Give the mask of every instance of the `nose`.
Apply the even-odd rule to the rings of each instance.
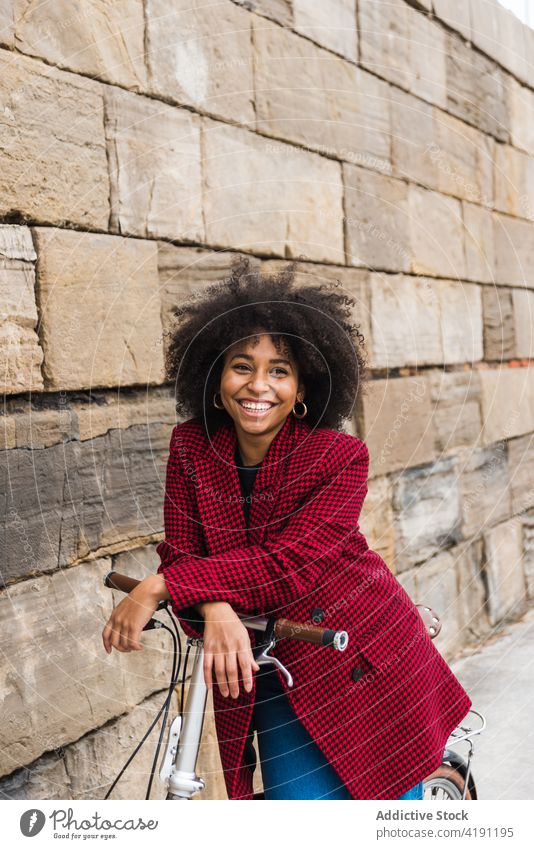
[[[252,375],[248,383],[248,387],[255,393],[260,394],[266,390],[270,389],[270,385],[267,376],[263,376],[263,374],[259,371],[258,371]]]

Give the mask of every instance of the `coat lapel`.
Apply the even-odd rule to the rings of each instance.
[[[232,423],[219,427],[211,439],[206,456],[195,458],[194,463],[197,474],[195,484],[198,505],[209,556],[235,547],[242,547],[251,544],[260,544],[265,535],[271,514],[278,498],[288,484],[285,472],[290,456],[310,427],[290,414],[272,441],[256,476],[252,493],[250,513],[250,528],[247,532],[238,473],[235,463],[234,453],[237,443],[237,434]]]

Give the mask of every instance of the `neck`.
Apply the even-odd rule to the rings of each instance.
[[[248,466],[252,466],[262,462],[268,451],[271,443],[284,424],[285,420],[275,429],[264,434],[251,434],[244,431],[240,428],[236,427],[238,446],[244,465]]]

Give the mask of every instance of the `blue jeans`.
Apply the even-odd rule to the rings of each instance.
[[[348,790],[293,711],[278,679],[274,666],[260,666],[256,676],[256,697],[253,715],[253,723],[257,737],[265,799],[270,800],[282,799],[287,800],[307,799],[348,800],[353,799]],[[398,798],[419,800],[423,799],[423,785],[422,781]]]

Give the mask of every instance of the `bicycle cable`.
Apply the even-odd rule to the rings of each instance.
[[[165,608],[171,617],[171,621],[174,627],[174,632],[166,625],[157,620],[151,620],[151,627],[144,626],[146,631],[156,627],[162,628],[170,633],[173,640],[173,661],[171,675],[171,680],[165,700],[143,737],[127,760],[108,790],[103,800],[108,799],[111,793],[122,776],[137,754],[157,723],[163,711],[165,711],[165,716],[160,733],[160,737],[158,741],[158,748],[154,759],[149,783],[145,800],[148,800],[162,737],[164,732],[168,710],[173,693],[179,678],[180,670],[182,659],[182,645],[180,635],[175,623],[166,607]],[[158,621],[158,626],[154,625]]]

